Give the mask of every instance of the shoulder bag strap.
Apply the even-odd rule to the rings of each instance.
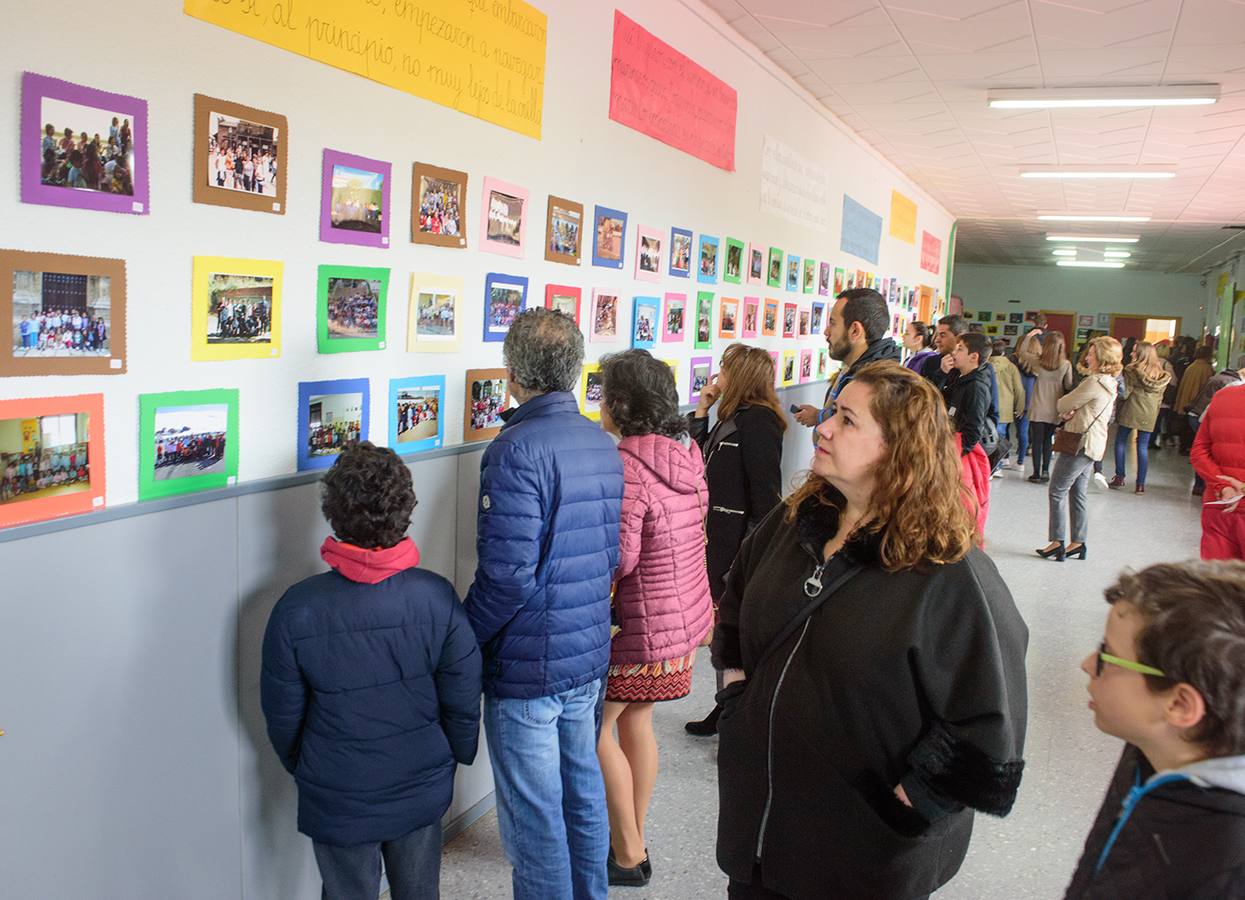
[[[854,565],[825,587],[797,613],[769,643],[754,665],[754,671],[759,671],[765,661],[777,651],[794,632],[798,629],[835,593],[845,584],[862,571],[863,567]]]

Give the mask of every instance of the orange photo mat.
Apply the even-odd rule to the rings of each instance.
[[[24,500],[0,502],[0,528],[8,527],[90,512],[104,507],[106,486],[105,477],[104,403],[102,393],[72,396],[21,399],[0,401],[0,420],[30,419],[44,416],[87,413],[88,417],[88,462],[90,469],[87,489],[69,494]]]

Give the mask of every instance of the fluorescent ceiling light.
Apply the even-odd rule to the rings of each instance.
[[[1083,242],[1135,244],[1139,242],[1139,235],[1101,235],[1053,234],[1046,234],[1046,240],[1057,242]]]
[[[1020,177],[1030,179],[1166,179],[1174,178],[1176,174],[1175,169],[1159,167],[1063,166],[1028,169],[1020,171]]]
[[[1052,255],[1057,256],[1070,256],[1075,257],[1078,251],[1073,248],[1060,248],[1052,251]]]
[[[1131,253],[1127,251],[1117,250],[1105,250],[1103,253],[1104,258],[1113,259],[1125,259],[1131,257]]]
[[[1095,268],[1118,269],[1124,268],[1125,263],[1117,261],[1102,261],[1072,260],[1062,259],[1057,261],[1057,266],[1064,267],[1076,267]]]
[[[1209,105],[1217,102],[1220,92],[1219,84],[1187,84],[1189,85],[1075,87],[1053,88],[992,89],[987,91],[987,101],[990,108],[1003,109],[1186,106]]]
[[[1044,214],[1037,217],[1039,221],[1100,222],[1147,222],[1151,221],[1151,216],[1121,215],[1084,215]]]

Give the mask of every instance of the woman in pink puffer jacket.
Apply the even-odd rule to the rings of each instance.
[[[657,775],[658,751],[652,725],[653,702],[682,698],[690,692],[693,660],[712,623],[712,606],[705,561],[704,520],[709,506],[701,450],[686,434],[687,422],[679,413],[674,377],[669,367],[641,349],[606,356],[601,362],[603,389],[601,412],[603,428],[621,437],[619,447],[625,475],[620,534],[621,556],[616,575],[614,607],[618,631],[613,640],[598,753],[605,782],[611,830],[610,884],[645,885],[652,874],[644,836],[645,816]]]

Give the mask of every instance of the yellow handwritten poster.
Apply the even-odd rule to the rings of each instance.
[[[540,140],[546,56],[547,15],[522,0],[183,0],[186,14],[288,51],[322,62],[485,120]]]
[[[914,201],[894,189],[891,196],[891,205],[889,231],[891,236],[910,244],[915,244],[917,213],[917,206]]]

